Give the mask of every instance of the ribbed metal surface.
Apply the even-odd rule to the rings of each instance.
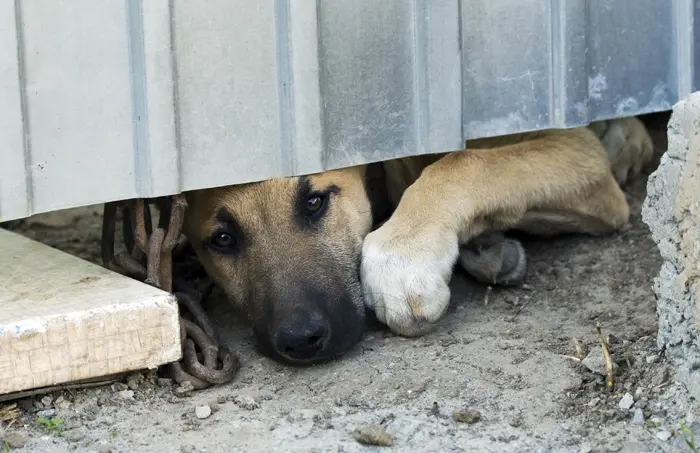
[[[6,220],[57,209],[141,196],[151,197],[195,189],[260,180],[275,176],[301,174],[408,155],[460,149],[464,139],[553,127],[571,127],[595,120],[669,109],[680,97],[700,88],[700,63],[694,43],[700,41],[700,0],[382,0],[251,1],[219,0],[202,3],[183,0],[79,0],[49,3],[39,0],[0,1],[0,42],[9,43],[0,49],[0,160],[0,219]]]

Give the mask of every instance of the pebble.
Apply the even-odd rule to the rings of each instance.
[[[53,398],[49,395],[47,395],[41,398],[41,402],[44,406],[45,407],[49,407],[51,406],[53,402]]]
[[[671,438],[672,434],[671,432],[662,429],[658,433],[657,431],[656,437],[660,440],[665,442]]]
[[[118,392],[123,391],[128,389],[128,387],[125,383],[119,382],[114,384],[113,385],[112,387],[115,392]]]
[[[194,390],[194,388],[193,384],[189,381],[185,381],[181,383],[181,384],[174,388],[173,392],[176,396],[183,397],[189,396]]]
[[[140,381],[136,376],[133,375],[129,376],[127,380],[127,387],[133,391],[138,390],[139,386],[139,381]]]
[[[236,396],[234,399],[234,403],[239,406],[247,410],[253,410],[259,407],[258,403],[257,403],[253,397],[249,396]]]
[[[462,423],[473,424],[477,422],[481,419],[481,412],[474,410],[458,410],[453,412],[452,417],[455,421]]]
[[[658,358],[658,356],[656,355],[651,355],[646,357],[646,363],[648,364],[652,364],[656,362]]]
[[[628,410],[634,405],[634,397],[629,393],[625,393],[625,394],[621,399],[618,405],[620,409],[627,411]]]
[[[582,360],[581,364],[594,373],[604,376],[606,375],[605,359],[604,358],[602,346],[598,346],[590,351],[588,355]],[[612,362],[613,370],[617,369],[617,364],[613,363]]]
[[[169,378],[158,378],[157,381],[159,386],[164,387],[171,387],[173,384],[173,380]]]
[[[111,444],[106,444],[101,446],[98,450],[98,453],[117,453],[117,450],[115,446]]]
[[[585,443],[581,444],[579,449],[579,453],[591,453],[593,449],[591,445],[588,443]]]
[[[641,408],[636,408],[634,412],[633,418],[631,423],[635,425],[644,425],[645,421],[645,419],[643,411]]]
[[[384,446],[391,446],[393,443],[393,436],[387,432],[384,426],[380,425],[372,425],[358,428],[352,432],[352,436],[357,442],[365,445]]]
[[[122,390],[117,393],[118,397],[123,400],[134,400],[134,391],[132,390]]]
[[[212,413],[211,407],[208,405],[203,405],[201,406],[197,406],[195,409],[195,413],[197,418],[200,419],[205,419],[209,417]]]
[[[3,439],[7,444],[10,448],[14,448],[18,449],[24,447],[27,441],[27,437],[25,434],[18,432],[10,432],[5,435]]]
[[[226,403],[227,401],[225,396],[218,396],[217,399],[217,403],[222,405]]]
[[[53,409],[46,409],[37,412],[37,417],[49,418],[54,416],[55,414],[55,410]]]
[[[84,438],[85,434],[82,430],[78,428],[74,428],[63,432],[62,436],[68,441],[71,442],[78,442]]]
[[[652,378],[651,382],[653,386],[658,386],[667,382],[670,374],[669,368],[667,367],[663,367],[657,371]]]

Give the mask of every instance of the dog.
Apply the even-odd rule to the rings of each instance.
[[[281,362],[302,365],[335,358],[351,349],[363,336],[367,308],[396,335],[415,337],[431,331],[446,311],[450,297],[449,282],[457,262],[476,280],[495,285],[517,285],[524,280],[527,258],[520,242],[504,235],[513,229],[544,237],[563,234],[609,235],[627,225],[630,211],[621,186],[644,170],[653,158],[653,144],[647,129],[636,116],[593,123],[586,127],[548,130],[468,141],[463,151],[416,156],[297,177],[274,178],[260,182],[186,192],[188,206],[183,232],[209,276],[250,321],[261,352]]]

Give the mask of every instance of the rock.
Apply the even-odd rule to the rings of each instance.
[[[194,388],[193,384],[189,381],[184,381],[179,385],[174,388],[173,392],[176,396],[183,397],[189,396],[194,390]]]
[[[127,378],[127,383],[126,383],[128,388],[133,391],[138,390],[141,380],[141,376],[139,375],[132,375]]]
[[[589,370],[594,373],[604,376],[606,375],[606,371],[605,360],[602,347],[598,346],[592,349],[586,357],[582,360],[581,364]],[[612,362],[613,372],[617,369],[617,364]]]
[[[656,372],[652,378],[651,382],[653,386],[659,386],[667,382],[669,378],[670,372],[668,367],[665,366],[656,371]]]
[[[478,422],[481,418],[481,412],[474,410],[458,410],[453,412],[452,417],[454,420],[460,423],[473,424]]]
[[[158,378],[157,381],[158,385],[162,387],[172,387],[173,383],[173,380],[169,378]]]
[[[85,437],[85,433],[79,428],[75,428],[68,430],[64,431],[62,435],[67,441],[72,442],[78,442],[84,438]]]
[[[593,397],[587,404],[588,407],[594,407],[600,402],[600,398],[598,397]]]
[[[37,412],[37,417],[50,418],[54,416],[55,414],[55,410],[53,409],[46,409]]]
[[[651,355],[646,357],[646,362],[647,364],[651,364],[655,363],[658,359],[658,356],[656,355]]]
[[[632,424],[637,425],[643,426],[645,423],[645,419],[643,411],[641,408],[636,408],[631,422]]]
[[[200,406],[195,407],[195,414],[198,419],[205,419],[209,417],[212,413],[211,407],[208,405],[204,405]]]
[[[113,387],[113,391],[118,392],[126,390],[128,390],[128,388],[127,384],[120,382],[116,382],[118,383],[113,384],[112,389]]]
[[[53,398],[49,395],[47,395],[41,398],[41,403],[47,408],[51,406],[53,402]]]
[[[4,435],[3,439],[7,444],[10,448],[15,448],[17,449],[22,448],[26,445],[27,441],[27,435],[16,431],[10,432]]]
[[[352,432],[353,438],[358,442],[365,445],[384,446],[391,446],[393,443],[393,438],[386,430],[384,426],[377,424],[358,428]]]
[[[625,393],[625,394],[621,399],[618,405],[621,410],[628,411],[634,404],[634,397],[629,393]]]
[[[664,442],[669,440],[672,436],[671,432],[664,429],[663,429],[658,432],[657,431],[656,437],[660,440]]]
[[[579,448],[579,453],[591,453],[593,449],[591,445],[588,443],[582,443]]]
[[[234,399],[234,403],[239,406],[247,410],[253,410],[259,407],[258,403],[257,403],[253,397],[249,396],[236,396]]]
[[[115,446],[111,444],[107,444],[100,446],[98,450],[98,453],[117,453],[117,450]]]
[[[133,401],[134,399],[134,391],[132,390],[122,390],[118,392],[117,391],[117,396],[121,399],[127,401]]]

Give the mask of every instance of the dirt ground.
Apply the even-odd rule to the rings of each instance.
[[[700,437],[700,407],[676,381],[655,340],[657,322],[652,282],[660,267],[661,259],[640,216],[646,180],[636,180],[626,190],[634,210],[630,229],[608,238],[564,237],[553,240],[525,239],[530,261],[526,284],[519,288],[488,290],[458,272],[454,279],[452,308],[435,333],[413,340],[395,336],[376,324],[351,353],[334,362],[308,368],[291,368],[262,357],[254,348],[252,336],[216,292],[209,302],[225,343],[240,356],[242,367],[233,383],[178,397],[169,381],[145,371],[103,388],[65,391],[18,401],[18,411],[0,426],[0,444],[5,451],[30,452],[254,452],[467,451],[490,452],[691,452],[680,433],[682,422]],[[84,208],[37,218],[18,227],[21,233],[96,263],[99,255],[100,210]],[[616,368],[614,392],[606,391],[603,376],[590,370],[576,359],[591,354],[584,362],[596,371],[593,356],[602,355],[595,322],[609,338]],[[355,440],[354,430],[376,424],[382,425],[392,440],[393,446],[367,446]],[[654,134],[659,147],[665,147],[664,133]],[[584,354],[577,353],[574,338],[579,340]]]

